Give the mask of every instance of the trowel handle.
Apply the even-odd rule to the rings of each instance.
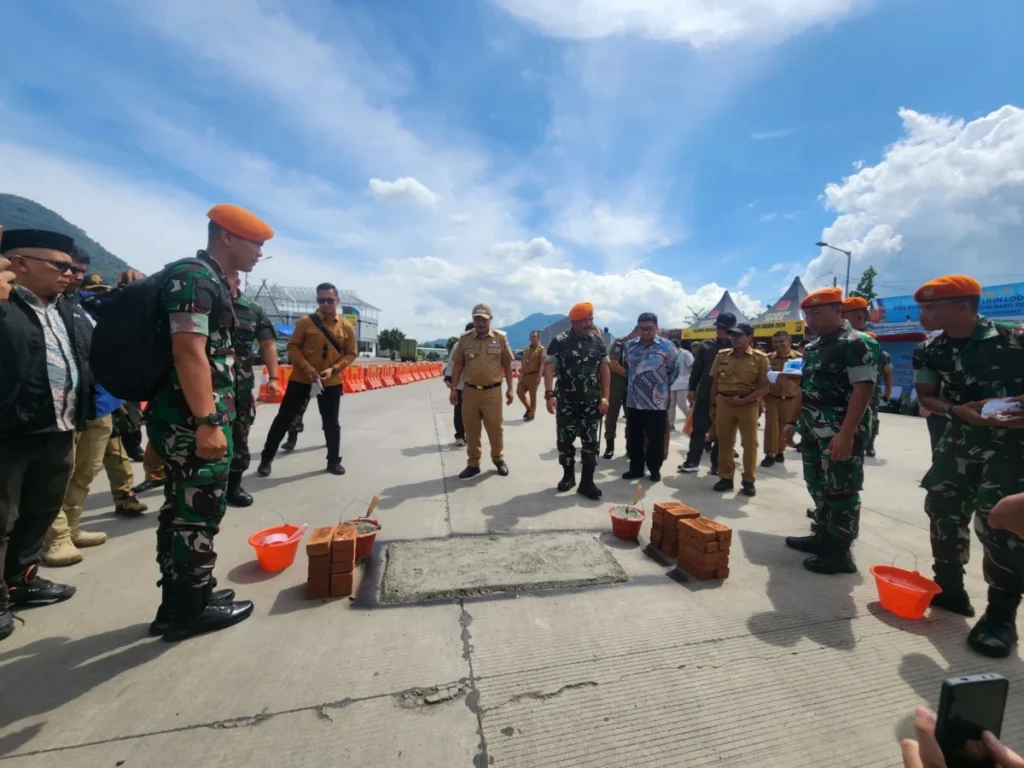
[[[373,518],[373,513],[379,501],[379,495],[375,495],[372,499],[370,503],[366,514],[366,518]]]
[[[634,495],[633,504],[634,506],[638,504],[643,492],[641,485],[638,483],[636,486]]]

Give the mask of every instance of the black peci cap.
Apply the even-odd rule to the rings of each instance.
[[[73,238],[59,233],[46,230],[32,229],[16,229],[12,230],[5,230],[0,241],[0,254],[23,248],[39,248],[60,251],[72,255],[75,249]]]
[[[729,312],[722,312],[717,317],[714,322],[715,327],[720,327],[731,328],[736,325],[737,320],[734,314]]]

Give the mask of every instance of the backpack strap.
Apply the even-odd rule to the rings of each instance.
[[[320,317],[315,313],[310,313],[308,316],[317,328],[340,355],[345,356],[340,346],[334,336],[327,330]]]

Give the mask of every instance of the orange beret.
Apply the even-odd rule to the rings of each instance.
[[[979,282],[971,277],[963,275],[947,275],[927,282],[914,293],[914,300],[919,303],[941,300],[981,296],[981,286]]]
[[[805,309],[813,307],[836,304],[842,304],[842,290],[838,288],[823,288],[809,294],[800,304],[800,309]]]
[[[212,207],[208,213],[208,218],[224,229],[233,234],[248,240],[259,242],[264,242],[274,237],[274,230],[267,224],[254,214],[247,210],[231,204],[219,204]]]
[[[594,312],[593,304],[589,302],[580,302],[573,306],[569,313],[569,317],[571,321],[580,321],[592,316]]]
[[[863,297],[850,297],[842,301],[844,312],[849,312],[868,309],[868,303]]]

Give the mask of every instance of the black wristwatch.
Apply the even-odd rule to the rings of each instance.
[[[202,426],[220,426],[224,424],[226,420],[224,413],[214,412],[206,416],[202,417],[194,417],[196,424]]]

